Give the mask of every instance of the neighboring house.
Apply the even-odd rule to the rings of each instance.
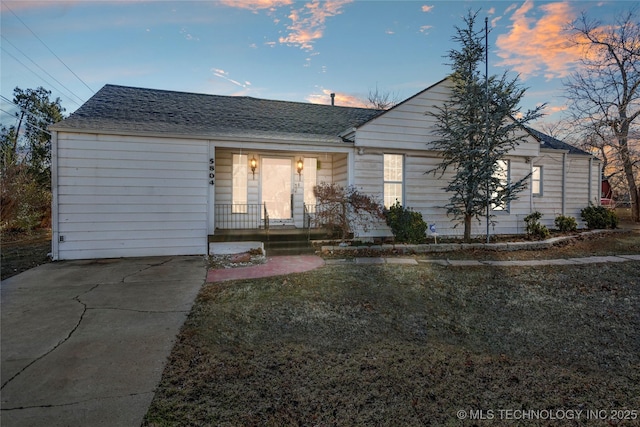
[[[163,255],[206,254],[208,237],[222,230],[260,228],[268,224],[303,228],[317,205],[311,189],[322,181],[354,186],[391,204],[397,199],[405,206],[421,212],[428,223],[436,225],[439,235],[461,235],[461,227],[455,228],[442,207],[450,198],[442,189],[448,176],[424,174],[438,165],[438,153],[430,150],[432,120],[425,113],[446,100],[449,92],[446,78],[387,111],[347,107],[166,91],[107,85],[68,118],[52,126],[53,259],[68,259]],[[525,216],[536,209],[544,214],[542,222],[551,226],[556,215],[563,214],[579,218],[580,209],[600,201],[600,162],[590,155],[531,129],[522,129],[530,136],[503,163],[506,178],[517,179],[532,172],[531,186],[508,206],[496,207],[494,234],[523,233]],[[360,237],[390,235],[383,224]],[[473,234],[482,234],[485,226],[478,224]]]

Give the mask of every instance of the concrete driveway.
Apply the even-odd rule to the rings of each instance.
[[[43,265],[3,281],[1,285],[1,398],[0,425],[6,426],[139,426],[151,402],[173,343],[206,277],[206,266],[203,257],[155,257],[143,258],[60,262]]]

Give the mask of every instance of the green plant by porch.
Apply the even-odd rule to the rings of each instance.
[[[396,200],[395,204],[385,211],[385,217],[387,225],[391,228],[396,242],[403,243],[417,244],[424,243],[426,235],[427,225],[423,218],[421,213],[412,210],[404,207]]]

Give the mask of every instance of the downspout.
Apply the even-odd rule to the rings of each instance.
[[[598,199],[598,204],[597,202],[598,207],[601,203],[601,200],[600,200],[602,196],[601,194],[602,190],[602,176],[603,172],[602,168],[602,164],[599,160],[598,163],[598,174],[597,176],[599,177],[598,190],[599,194],[600,192],[600,196]]]
[[[562,193],[561,208],[561,212],[563,216],[566,216],[566,187],[567,169],[566,165],[567,159],[567,152],[563,153],[562,168],[562,188],[561,195]]]
[[[587,206],[590,206],[592,203],[592,189],[593,191],[592,184],[593,177],[592,173],[592,169],[593,157],[589,158],[588,179],[588,201]]]
[[[51,224],[52,230],[51,253],[51,257],[53,261],[57,261],[59,258],[59,229],[58,188],[58,132],[51,129],[51,197]]]

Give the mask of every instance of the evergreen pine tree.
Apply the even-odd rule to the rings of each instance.
[[[522,114],[518,105],[526,90],[518,85],[517,78],[508,80],[506,72],[502,77],[491,76],[486,79],[481,69],[486,57],[485,30],[476,30],[475,25],[478,13],[469,12],[465,18],[466,28],[456,27],[456,35],[452,40],[460,44],[459,50],[452,49],[447,56],[451,61],[452,73],[449,78],[451,85],[451,98],[442,106],[427,114],[435,118],[435,140],[429,145],[442,153],[442,161],[433,172],[444,175],[447,170],[455,169],[452,178],[444,189],[451,195],[448,203],[445,207],[455,222],[464,224],[464,240],[470,241],[472,221],[475,217],[480,222],[482,217],[487,215],[487,207],[505,209],[525,187],[529,176],[510,183],[503,169],[505,157],[528,136],[523,125],[541,116],[543,105]],[[493,222],[494,215],[490,213],[488,217]]]

